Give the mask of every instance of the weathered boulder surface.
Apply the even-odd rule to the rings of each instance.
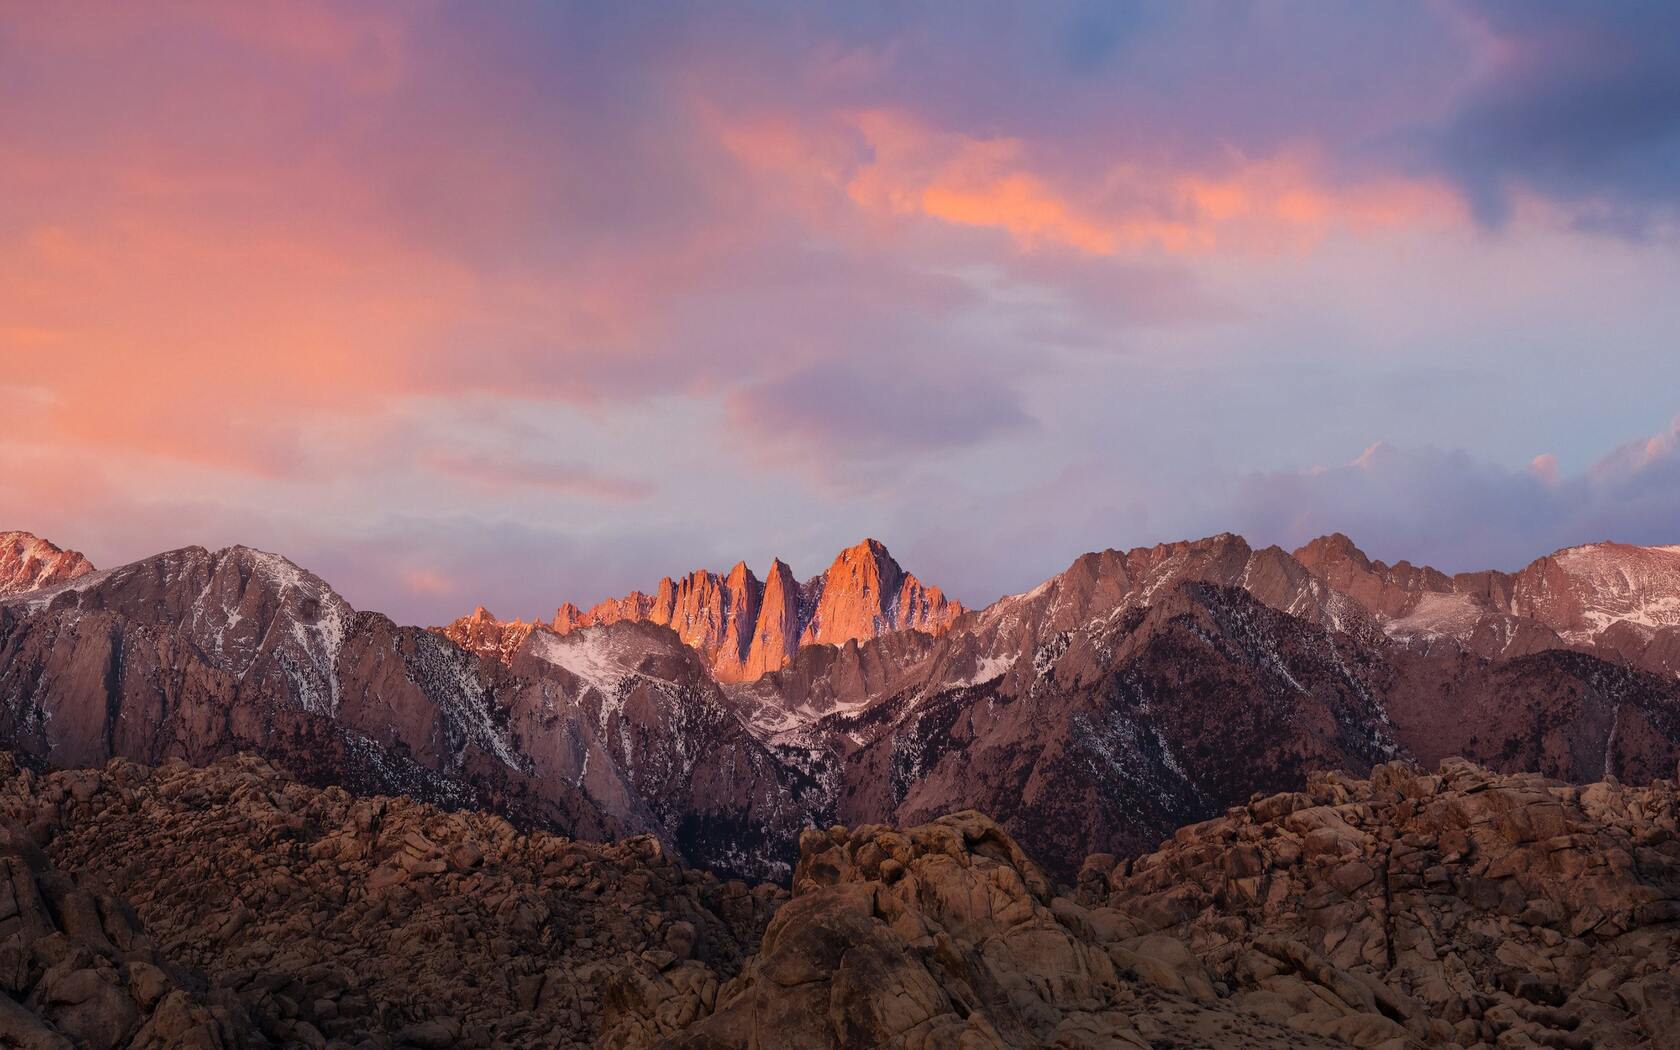
[[[792,900],[772,920],[758,953],[735,979],[720,988],[714,1013],[657,1045],[690,1048],[980,1048],[1035,1047],[1083,1048],[1187,1046],[1312,1047],[1341,1045],[1298,1033],[1282,1024],[1221,1005],[1185,945],[1165,937],[1138,937],[1139,926],[1109,907],[1089,908],[1055,892],[1049,880],[994,821],[970,810],[901,832],[878,826],[807,831]],[[1137,971],[1153,967],[1171,969],[1172,981],[1139,979]]]
[[[0,991],[0,1046],[45,1050],[267,1046],[236,998],[222,990],[208,991],[203,976],[166,959],[126,904],[108,892],[89,889],[54,869],[25,828],[0,822]]]
[[[1302,792],[1258,798],[1218,819],[1182,829],[1159,852],[1124,863],[1088,862],[1078,896],[1085,906],[1113,908],[1141,928],[1184,942],[1233,1007],[1309,1032],[1365,1046],[1406,1039],[1434,1046],[1654,1047],[1671,1044],[1680,1018],[1680,844],[1675,830],[1680,797],[1672,780],[1634,789],[1612,781],[1575,787],[1530,774],[1500,775],[1450,758],[1433,774],[1399,762],[1378,766],[1368,781],[1319,773]]]
[[[1265,1046],[1617,1048],[1670,1046],[1680,1018],[1680,851],[1677,784],[1572,786],[1526,774],[1502,775],[1450,759],[1434,774],[1403,763],[1380,764],[1368,781],[1318,773],[1302,791],[1252,799],[1215,820],[1183,828],[1156,852],[1130,861],[1092,855],[1072,889],[1058,891],[997,825],[977,813],[958,813],[903,832],[872,826],[806,832],[792,899],[772,920],[758,953],[718,993],[715,1011],[658,1045],[669,1047],[1240,1047]]]

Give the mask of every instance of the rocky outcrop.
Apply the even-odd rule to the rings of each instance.
[[[271,1045],[257,1030],[238,999],[223,989],[206,989],[203,976],[164,956],[126,902],[106,891],[88,888],[54,869],[29,833],[15,823],[0,824],[0,992],[0,1045],[37,1050],[116,1050],[120,1048],[219,1047],[265,1047]],[[7,807],[21,816],[35,817],[33,808]]]
[[[876,826],[812,830],[804,837],[793,897],[773,918],[759,950],[737,978],[720,988],[714,1011],[657,1045],[711,1050],[773,1046],[812,1048],[1058,1047],[1079,1048],[1182,1046],[1275,1047],[1335,1045],[1302,1039],[1285,1026],[1219,1007],[1209,987],[1204,1002],[1181,989],[1168,993],[1127,973],[1126,925],[1055,894],[1049,880],[998,826],[977,812],[963,812],[901,832]]]
[[[963,811],[901,830],[877,824],[806,829],[789,891],[728,882],[681,865],[650,836],[602,846],[519,830],[497,816],[308,787],[253,755],[149,769],[118,759],[99,769],[37,774],[0,759],[0,1041],[21,1046],[162,1046],[751,1048],[1120,1047],[1288,1048],[1541,1047],[1654,1048],[1666,1045],[1680,1014],[1680,783],[1573,785],[1448,759],[1433,773],[1405,763],[1378,764],[1368,778],[1315,772],[1295,791],[1250,799],[1130,860],[1092,854],[1066,883],[1048,876],[997,822]]]
[[[28,532],[0,531],[0,597],[19,594],[67,582],[95,571],[93,564],[79,552],[63,549]]]
[[[1093,854],[1072,890],[1060,891],[1000,828],[978,813],[961,813],[903,831],[874,826],[809,831],[803,839],[792,900],[775,914],[757,954],[717,993],[715,1010],[658,1045],[669,1047],[1153,1047],[1656,1047],[1666,1044],[1680,1013],[1680,840],[1675,836],[1680,794],[1671,780],[1636,790],[1611,782],[1575,787],[1529,775],[1502,776],[1454,759],[1432,774],[1404,764],[1379,765],[1368,781],[1321,773],[1298,792],[1257,798],[1208,823],[1183,828],[1157,851],[1128,862]]]
[[[478,606],[471,615],[457,620],[437,632],[465,650],[486,658],[506,662],[510,661],[532,632],[542,625],[516,619],[507,621],[499,620],[483,606]]]
[[[753,629],[752,639],[740,677],[744,681],[755,680],[788,664],[799,651],[802,630],[800,589],[789,567],[778,558],[773,560],[763,587],[758,619]]]
[[[585,612],[569,602],[560,606],[548,627],[558,633],[628,621],[645,622],[670,627],[683,642],[705,655],[718,682],[750,681],[789,664],[802,645],[838,645],[903,630],[940,634],[964,612],[962,606],[903,570],[879,541],[869,539],[840,553],[827,571],[800,584],[781,560],[773,560],[766,581],[761,581],[741,562],[723,577],[700,569],[679,580],[663,579],[652,596],[638,590],[624,597],[605,601]],[[490,656],[498,650],[469,644],[472,639],[488,632],[480,612],[439,629],[457,642]],[[503,625],[503,633],[529,630],[531,626],[515,620]]]
[[[1398,1040],[1445,1046],[1655,1047],[1669,1039],[1680,1010],[1680,845],[1675,826],[1680,797],[1672,780],[1634,789],[1612,781],[1575,787],[1530,774],[1501,775],[1452,759],[1433,774],[1401,763],[1378,767],[1368,781],[1321,773],[1303,791],[1256,800],[1208,823],[1182,829],[1158,852],[1126,863],[1093,856],[1081,874],[1081,905],[1114,909],[1140,930],[1172,938],[1190,948],[1198,972],[1234,1007],[1310,1033],[1368,1046]]]
[[[825,573],[804,585],[804,594],[814,597],[814,606],[800,633],[801,644],[839,645],[852,640],[870,639],[894,630],[921,629],[936,633],[962,612],[961,607],[946,600],[938,588],[929,588],[902,569],[880,542],[870,539],[840,553]]]

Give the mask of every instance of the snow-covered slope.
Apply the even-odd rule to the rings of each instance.
[[[1644,547],[1608,542],[1567,548],[1538,561],[1518,575],[1513,604],[1516,611],[1546,624],[1570,642],[1589,642],[1617,623],[1654,630],[1680,626],[1680,546]]]
[[[1322,537],[1295,552],[1295,558],[1332,588],[1358,604],[1388,635],[1411,646],[1437,651],[1457,645],[1485,655],[1510,658],[1561,648],[1586,649],[1654,672],[1680,670],[1673,653],[1680,648],[1680,546],[1639,546],[1607,542],[1571,547],[1538,559],[1517,573],[1482,571],[1452,575],[1402,561],[1391,566],[1368,558],[1343,535]]]

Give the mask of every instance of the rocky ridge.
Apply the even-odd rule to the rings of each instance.
[[[965,611],[962,606],[903,570],[879,541],[868,539],[841,552],[826,571],[799,584],[781,559],[773,559],[766,580],[760,581],[742,561],[723,576],[699,569],[680,579],[663,578],[652,595],[636,590],[622,598],[603,601],[586,612],[569,602],[560,606],[547,628],[559,634],[626,621],[646,622],[672,628],[685,643],[706,656],[719,682],[748,681],[786,665],[804,645],[840,645],[904,629],[939,634]],[[517,620],[499,623],[481,609],[438,630],[459,644],[485,655],[506,657],[511,650],[507,640],[521,638],[540,625]]]
[[[1060,874],[1092,848],[1132,853],[1181,824],[1201,819],[1259,790],[1280,790],[1318,766],[1363,771],[1397,756],[1432,761],[1459,753],[1504,770],[1530,769],[1584,783],[1609,774],[1640,782],[1669,772],[1680,755],[1680,682],[1576,651],[1550,650],[1515,658],[1490,657],[1458,644],[1421,648],[1385,632],[1379,620],[1277,547],[1258,550],[1229,535],[1191,543],[1086,555],[1044,585],[965,616],[937,639],[896,634],[834,650],[803,650],[792,666],[729,690],[759,734],[790,754],[820,753],[839,768],[836,816],[843,821],[912,824],[966,804],[984,808]]]
[[[260,753],[314,784],[339,784],[363,793],[401,793],[445,805],[496,810],[518,822],[593,839],[651,832],[695,862],[765,876],[786,873],[798,828],[808,819],[800,774],[785,768],[734,719],[701,658],[667,629],[633,622],[592,629],[563,640],[546,631],[517,652],[510,665],[480,658],[434,633],[354,610],[317,577],[278,556],[243,548],[186,548],[0,602],[0,739],[36,768],[90,766],[118,756],[153,765],[176,757],[199,765],[243,750]]]
[[[93,564],[79,552],[63,549],[28,532],[0,531],[0,597],[19,594],[66,582],[95,571]]]
[[[1369,558],[1342,534],[1319,538],[1295,552],[1294,558],[1337,591],[1350,597],[1392,637],[1421,648],[1462,647],[1492,657],[1516,657],[1556,648],[1575,648],[1659,673],[1680,673],[1680,546],[1643,547],[1606,541],[1559,550],[1514,573],[1488,570],[1451,575],[1402,561],[1392,566]]]

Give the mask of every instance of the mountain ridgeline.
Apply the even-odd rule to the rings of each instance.
[[[965,610],[902,569],[879,541],[870,539],[841,552],[826,571],[800,584],[786,563],[774,558],[763,582],[741,561],[726,576],[699,569],[678,580],[663,578],[652,594],[636,590],[621,598],[603,601],[586,612],[569,602],[560,605],[547,628],[557,634],[626,621],[645,622],[672,628],[684,643],[704,655],[717,681],[731,683],[755,679],[790,664],[801,647],[870,639],[897,629],[941,633]],[[538,624],[515,620],[502,624],[482,608],[444,629],[444,633],[465,647],[506,657]]]
[[[0,741],[35,769],[97,766],[116,756],[152,765],[179,758],[197,766],[252,751],[308,782],[498,813],[517,823],[591,840],[649,833],[686,861],[730,875],[786,880],[802,829],[815,825],[916,824],[971,807],[989,815],[1062,878],[1094,850],[1135,856],[1181,825],[1212,817],[1260,792],[1296,790],[1314,770],[1368,771],[1398,758],[1432,765],[1449,756],[1581,783],[1612,777],[1639,783],[1673,775],[1680,752],[1680,548],[1598,544],[1559,551],[1518,572],[1456,574],[1371,560],[1339,534],[1291,551],[1254,548],[1235,535],[1084,556],[1036,589],[969,611],[907,572],[873,539],[842,552],[826,571],[801,583],[779,559],[761,581],[742,564],[725,574],[697,572],[583,611],[565,603],[549,623],[498,620],[482,609],[443,628],[411,628],[351,607],[324,581],[281,557],[245,548],[175,550],[107,571],[25,533],[0,533]]]

